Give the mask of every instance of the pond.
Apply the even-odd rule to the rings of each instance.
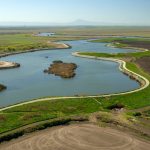
[[[72,47],[71,49],[51,50],[45,50],[9,56],[1,58],[0,60],[13,61],[21,64],[20,68],[5,70],[0,70],[0,83],[1,83],[7,86],[7,90],[0,92],[0,107],[2,107],[22,102],[41,97],[52,96],[63,96],[86,95],[94,95],[103,94],[118,93],[133,90],[141,86],[136,81],[132,80],[121,72],[119,70],[119,64],[114,62],[81,58],[75,57],[70,54],[76,51],[82,51],[116,53],[120,53],[133,52],[133,50],[127,49],[114,48],[106,47],[104,43],[93,43],[83,40],[78,41],[65,41],[64,43],[71,45]],[[76,71],[76,76],[71,79],[63,79],[60,77],[43,73],[43,70],[48,68],[49,66],[54,60],[61,60],[65,62],[71,62],[76,63],[78,67]]]
[[[49,36],[52,36],[56,34],[52,32],[43,32],[45,33],[40,33],[36,35],[39,36],[47,36],[45,37]]]

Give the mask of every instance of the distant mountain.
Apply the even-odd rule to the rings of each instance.
[[[0,22],[0,26],[85,26],[83,25],[89,26],[100,25],[104,25],[104,22],[103,24],[101,23],[88,21],[79,19],[77,20],[76,20],[72,22],[61,23],[47,22],[42,22],[44,23],[38,22]]]
[[[47,22],[0,22],[0,26],[2,27],[3,26],[11,27],[20,26],[131,26],[129,25],[133,26],[134,26],[134,25],[123,23],[117,23],[101,22],[97,22],[99,21],[95,22],[81,19],[77,19],[79,20],[76,20],[72,22],[61,23]],[[139,26],[142,26],[142,24],[140,25],[139,23]]]
[[[95,22],[85,20],[79,19],[77,20],[76,20],[70,23],[67,24],[70,25],[101,25],[105,23]]]

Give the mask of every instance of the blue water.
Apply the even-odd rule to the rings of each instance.
[[[47,36],[45,37],[50,36],[52,36],[56,33],[48,32],[50,33],[46,32],[44,33],[39,33],[38,36]]]
[[[21,64],[20,68],[5,70],[0,70],[0,83],[1,83],[7,86],[7,90],[0,92],[0,107],[2,107],[30,100],[30,99],[48,96],[63,96],[86,95],[91,95],[106,94],[123,92],[132,90],[138,88],[139,84],[135,81],[130,79],[122,73],[120,72],[118,67],[119,65],[118,63],[106,61],[89,59],[76,57],[72,56],[71,53],[77,51],[82,51],[114,53],[120,53],[133,52],[133,50],[106,47],[104,43],[93,43],[82,40],[80,41],[64,41],[73,47],[71,49],[51,50],[47,50],[34,52],[15,55],[10,56],[2,58],[0,60],[3,60],[17,62]],[[60,77],[43,73],[43,70],[48,68],[49,66],[54,60],[61,60],[65,62],[72,62],[77,64],[78,66],[75,77],[71,79],[63,79]],[[48,56],[48,58],[45,57]]]

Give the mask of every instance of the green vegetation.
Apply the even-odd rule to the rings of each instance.
[[[109,106],[108,105],[108,109],[112,110],[115,109],[121,109],[125,107],[123,104],[119,103],[115,103],[113,104]]]
[[[51,48],[49,49],[56,48],[60,48],[60,44],[54,42],[58,41],[73,40],[77,40],[89,38],[91,37],[89,36],[86,37],[82,36],[77,37],[73,36],[65,36],[61,35],[57,36],[58,35],[54,36],[45,37],[39,36],[35,36],[32,34],[12,34],[8,33],[10,34],[0,34],[0,54],[10,53],[23,51],[28,50],[36,49]]]
[[[114,58],[124,58],[122,57],[127,58],[125,57],[129,58],[130,56],[130,58],[135,57],[137,59],[138,58],[150,56],[150,51],[146,51],[148,52],[144,52],[130,53],[118,53],[114,54],[102,53],[88,52],[84,52],[78,53],[82,55],[92,56],[99,57]]]
[[[142,115],[142,113],[140,112],[133,112],[132,115],[136,117],[138,117]]]
[[[106,26],[75,26],[68,26],[64,27],[0,27],[0,34],[5,34],[12,33],[10,34],[21,33],[29,33],[29,34],[41,32],[52,32],[57,34],[55,35],[63,36],[67,35],[67,36],[71,37],[71,35],[78,36],[94,36],[92,37],[99,36],[120,36],[139,36],[150,37],[150,27],[143,26],[136,27],[138,26],[131,26],[133,27],[127,26]]]
[[[148,110],[143,112],[143,115],[149,118],[150,120],[150,109]]]
[[[24,134],[33,132],[38,130],[42,130],[46,128],[55,126],[64,125],[70,123],[72,121],[86,121],[89,119],[85,116],[81,116],[83,117],[66,117],[54,119],[48,120],[41,122],[33,124],[32,125],[20,128],[17,129],[6,133],[1,134],[0,137],[0,143],[6,141],[8,141],[12,139],[17,138],[24,135]]]
[[[53,43],[48,43],[49,38],[48,37],[44,37],[34,36],[27,34],[3,34],[5,35],[0,35],[0,53],[12,52],[19,51],[34,49],[39,48],[53,48],[57,47],[57,45]]]
[[[118,42],[122,42],[125,41],[123,42],[128,41],[132,42],[139,41],[149,41],[150,43],[150,38],[139,38],[141,37],[135,38],[131,38],[117,37],[110,37],[106,38],[103,38],[95,40],[90,41],[93,42],[100,43],[98,42],[106,43],[110,43],[120,41]]]
[[[31,104],[24,105],[19,107],[17,107],[1,112],[0,117],[0,133],[4,132],[21,127],[22,126],[36,122],[63,117],[68,116],[87,114],[98,111],[100,110],[100,106],[94,100],[90,99],[70,99],[68,100],[55,100],[51,101],[39,102]],[[16,120],[18,121],[13,121]]]

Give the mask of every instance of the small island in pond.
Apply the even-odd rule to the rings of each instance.
[[[55,74],[53,75],[59,76],[63,78],[71,78],[75,76],[76,74],[75,75],[75,70],[77,67],[78,66],[74,63],[65,63],[62,61],[53,61],[53,64],[49,65],[51,66],[46,70],[44,70],[44,73]]]
[[[1,84],[0,85],[0,92],[6,89],[7,87]]]

